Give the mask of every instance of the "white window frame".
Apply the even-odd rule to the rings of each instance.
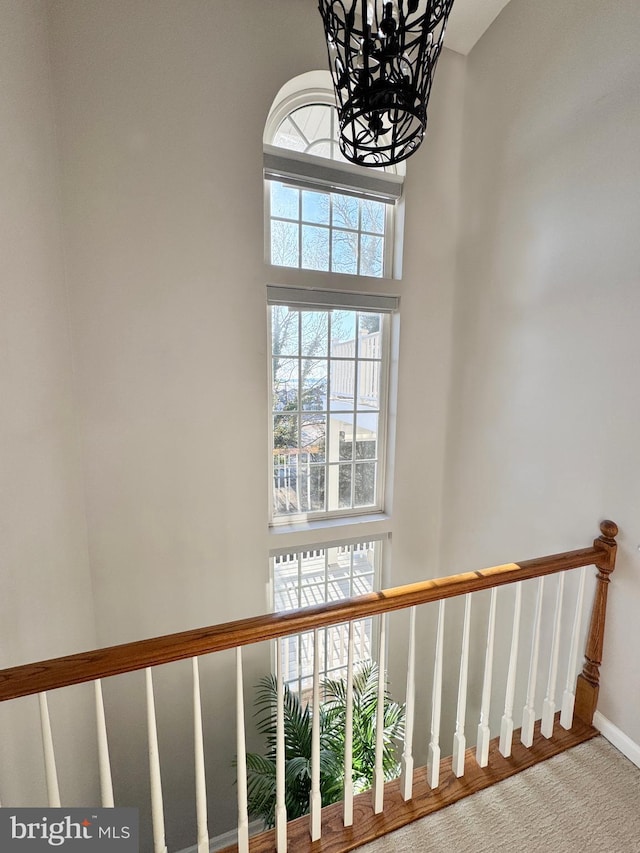
[[[314,84],[301,89],[291,89],[292,80],[281,90],[268,116],[263,137],[264,209],[264,257],[267,264],[271,264],[271,181],[276,180],[296,188],[351,195],[361,199],[371,199],[385,203],[385,224],[382,279],[392,279],[395,267],[394,253],[397,242],[396,227],[396,204],[402,196],[405,163],[387,170],[361,167],[353,164],[275,146],[271,144],[280,125],[289,115],[302,107],[317,104],[335,107],[335,100],[329,72],[312,72],[301,76]],[[340,272],[332,272],[336,275],[346,275]],[[298,266],[290,269],[302,269]]]
[[[316,291],[275,286],[269,286],[267,290],[268,296],[268,311],[267,324],[268,328],[269,412],[269,518],[271,527],[311,522],[353,518],[381,513],[385,510],[389,384],[391,341],[391,313],[397,309],[397,298],[390,297],[327,291]],[[275,515],[273,484],[273,420],[274,416],[273,399],[272,364],[273,360],[271,310],[272,305],[285,305],[296,310],[327,310],[338,308],[366,313],[378,313],[382,315],[379,408],[377,443],[376,491],[374,505],[282,515]],[[328,472],[331,464],[326,453],[325,466],[325,504],[327,500],[326,491],[329,487]],[[358,348],[356,343],[354,360],[357,371],[358,360]],[[355,466],[355,457],[350,463]],[[330,353],[326,356],[330,363]]]
[[[327,570],[327,551],[336,547],[353,546],[369,542],[375,542],[375,550],[372,585],[374,591],[380,590],[383,563],[387,544],[387,537],[382,535],[369,538],[352,539],[293,549],[281,549],[270,552],[269,560],[270,572],[269,595],[269,606],[274,612],[281,613],[290,612],[294,609],[275,610],[275,560],[279,557],[293,555],[297,557],[304,551],[325,550],[325,585]],[[302,675],[301,642],[303,635],[311,632],[302,632],[277,641],[284,644],[294,636],[298,638],[298,671],[296,676],[288,678],[288,662],[283,654],[283,673],[285,683],[290,684],[290,689],[301,697],[303,697],[302,682],[310,677]],[[379,640],[379,621],[371,616],[357,622],[362,623],[367,621],[371,622],[370,657],[358,657],[357,663],[375,659]],[[324,658],[319,671],[321,680],[330,677],[342,667],[335,667],[328,671],[326,665],[327,658],[326,631],[331,629],[321,629],[325,632]],[[272,649],[272,668],[275,672],[275,648]],[[348,629],[348,622],[331,628]],[[291,686],[292,682],[297,682],[297,688]],[[300,571],[300,562],[298,558],[298,571]],[[343,666],[346,666],[346,659]]]
[[[298,244],[298,266],[292,266],[272,264],[271,257],[271,227],[273,219],[279,219],[271,216],[271,193],[272,179],[265,179],[264,200],[265,204],[264,211],[264,241],[265,262],[275,267],[296,270],[303,272],[325,272],[332,275],[352,275],[361,277],[361,273],[345,273],[341,271],[323,270],[312,270],[302,266],[302,240]],[[384,216],[384,234],[372,234],[383,239],[383,256],[382,273],[376,280],[392,279],[394,264],[394,252],[395,206],[390,203],[385,203]],[[354,196],[360,200],[370,199],[376,201],[382,201],[378,196],[361,194],[338,187],[331,187],[311,181],[306,182],[291,178],[281,177],[277,179],[283,184],[296,189],[335,193]],[[306,224],[317,224],[304,222],[300,210],[298,220],[286,220],[298,225],[299,229]],[[341,231],[351,231],[359,236],[371,233],[363,230],[359,229],[340,228]],[[333,226],[329,224],[328,229],[331,234]]]
[[[267,545],[269,557],[268,582],[266,586],[267,607],[275,609],[274,580],[274,558],[281,555],[376,541],[374,590],[389,584],[392,532],[390,479],[393,471],[393,448],[389,444],[389,436],[395,434],[395,407],[391,398],[396,393],[397,381],[393,367],[398,357],[398,332],[399,282],[402,262],[403,186],[406,164],[402,162],[389,171],[359,167],[352,164],[278,147],[271,144],[282,121],[298,108],[316,103],[334,105],[335,99],[329,71],[306,73],[287,82],[276,96],[264,127],[264,252],[266,277],[268,282],[267,311],[268,348],[267,379],[269,391],[267,454],[268,465],[267,476],[269,516]],[[273,410],[271,305],[275,303],[301,307],[332,307],[384,313],[378,434],[376,504],[372,506],[274,517]],[[385,201],[384,268],[382,278],[270,264],[271,240],[270,189],[272,179],[300,188],[334,192]],[[371,651],[373,660],[377,658],[378,620],[374,619]],[[275,656],[271,664],[275,672]]]

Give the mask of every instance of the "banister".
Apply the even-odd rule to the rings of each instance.
[[[602,570],[613,565],[617,528],[613,522],[604,521],[601,525],[602,536],[595,540],[592,547],[487,568],[475,571],[393,588],[327,604],[316,605],[298,610],[259,616],[56,658],[0,670],[0,701],[16,698],[224,650],[299,633],[457,596],[589,565],[596,565]]]

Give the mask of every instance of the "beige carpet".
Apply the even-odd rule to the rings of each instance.
[[[640,853],[640,771],[602,737],[598,737],[440,811],[359,849],[358,853],[467,853],[591,853]]]

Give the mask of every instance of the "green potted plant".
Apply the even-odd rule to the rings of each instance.
[[[268,828],[275,824],[276,784],[276,716],[277,685],[275,677],[269,675],[259,682],[255,701],[258,731],[266,737],[266,754],[247,753],[248,803],[250,816],[262,818]],[[308,813],[311,777],[312,714],[309,704],[304,703],[284,685],[285,770],[285,800],[288,819],[294,819]],[[346,713],[346,680],[327,679],[323,683],[323,692],[326,697],[320,708],[320,788],[323,806],[341,800],[343,792]],[[378,666],[372,662],[366,662],[353,675],[353,768],[354,790],[358,792],[371,787],[374,774],[378,677]],[[386,779],[392,779],[399,774],[398,747],[404,734],[405,706],[392,700],[385,685],[383,767]]]

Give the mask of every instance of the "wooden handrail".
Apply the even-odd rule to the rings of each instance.
[[[595,540],[591,547],[398,587],[338,601],[283,613],[269,614],[76,654],[0,670],[0,702],[12,699],[228,649],[286,636],[406,608],[593,564],[599,567],[611,565],[611,532],[616,526],[611,522],[603,522],[601,526],[602,536]]]

